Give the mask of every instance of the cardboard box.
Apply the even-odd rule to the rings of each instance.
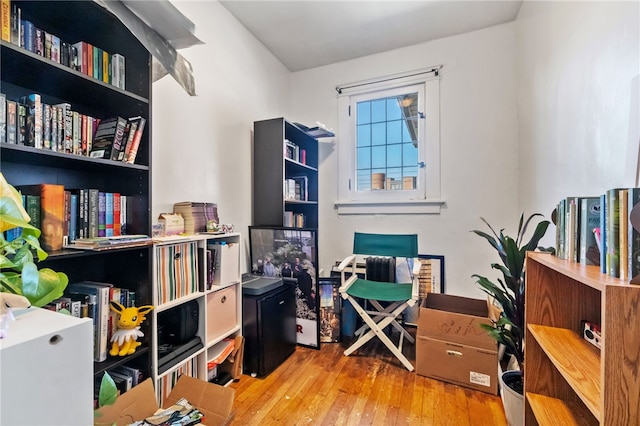
[[[184,220],[181,214],[177,213],[163,213],[158,216],[158,221],[163,227],[163,232],[165,236],[177,235],[184,232]]]
[[[231,417],[235,393],[235,389],[221,386],[187,376],[181,376],[169,395],[165,399],[162,406],[169,407],[177,402],[180,398],[184,398],[204,414],[203,424],[210,426],[227,424]],[[114,424],[122,426],[144,419],[152,415],[160,408],[157,402],[152,379],[147,379],[142,383],[119,396],[114,404],[102,407],[98,411],[102,414],[95,420],[101,424]]]
[[[497,344],[480,325],[491,324],[487,301],[437,293],[428,293],[420,307],[417,331],[416,356],[416,373],[425,376],[497,395],[498,391],[498,361]]]

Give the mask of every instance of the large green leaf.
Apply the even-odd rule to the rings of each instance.
[[[44,268],[39,271],[34,263],[26,263],[22,270],[22,293],[34,306],[41,307],[62,296],[64,290],[68,284],[68,277],[63,273],[54,271],[48,268]]]
[[[11,197],[3,196],[0,199],[0,221],[4,223],[2,231],[18,227],[31,228],[36,229],[23,219],[21,211],[15,201]]]
[[[98,406],[101,407],[107,405],[111,405],[115,403],[117,396],[117,388],[113,379],[106,371],[102,378],[99,391]]]

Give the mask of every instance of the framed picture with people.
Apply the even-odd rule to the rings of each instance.
[[[317,259],[317,233],[315,229],[250,226],[249,231],[251,274],[275,277],[281,277],[285,280],[295,282],[296,290],[296,309],[297,343],[304,346],[319,348],[320,342],[320,298]]]

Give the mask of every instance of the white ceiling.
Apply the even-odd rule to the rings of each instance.
[[[299,0],[278,1],[268,0],[220,0],[221,4],[232,14],[292,72],[334,63],[449,36],[476,30],[515,20],[523,0],[444,0],[440,1],[422,0],[405,1],[401,0],[333,0],[329,1]]]

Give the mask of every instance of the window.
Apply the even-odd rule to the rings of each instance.
[[[390,78],[378,83],[354,84],[351,89],[342,89],[339,98],[339,200],[336,204],[340,214],[377,213],[438,213],[440,206],[439,109],[439,81],[437,76],[426,75],[426,71],[411,76]]]

